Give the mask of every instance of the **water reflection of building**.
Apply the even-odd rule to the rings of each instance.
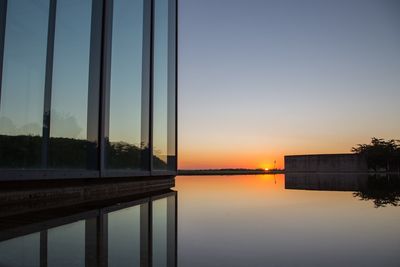
[[[350,173],[346,174],[324,173],[286,173],[285,176],[285,189],[321,190],[332,191],[358,191],[367,186],[368,179],[368,175],[364,174]]]
[[[30,210],[28,206],[14,211],[14,215],[9,215],[8,211],[9,207],[0,207],[0,266],[160,266],[177,266],[177,234],[176,230],[177,216],[177,193],[169,190],[160,193],[138,197],[127,197],[116,199],[91,202],[55,209]]]
[[[353,192],[353,196],[361,200],[373,201],[375,207],[396,206],[400,206],[400,176],[397,174],[387,174],[383,173],[373,174],[345,173],[334,174],[328,173],[304,173],[300,174],[290,173],[285,174],[285,189],[304,190],[335,191],[349,191]]]
[[[74,178],[171,176],[176,174],[176,149],[177,31],[177,0],[110,0],[48,0],[26,1],[0,0],[0,180],[25,180]]]

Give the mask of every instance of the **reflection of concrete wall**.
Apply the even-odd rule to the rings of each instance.
[[[323,174],[307,173],[290,173],[285,175],[285,189],[310,190],[342,191],[359,191],[367,187],[368,178],[368,174],[331,174],[327,173]]]
[[[285,171],[288,172],[364,172],[368,171],[367,165],[365,159],[355,154],[322,154],[320,155],[307,155],[289,156],[285,156]]]

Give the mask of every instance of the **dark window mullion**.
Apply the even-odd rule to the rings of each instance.
[[[42,162],[41,164],[42,168],[47,168],[48,164],[48,153],[50,130],[51,97],[52,85],[53,68],[54,48],[55,29],[57,0],[50,0],[49,13],[48,33],[47,38],[46,70],[45,78],[44,99],[43,124],[42,133],[43,137],[42,142]]]
[[[91,31],[90,44],[90,52],[89,75],[88,98],[87,125],[87,138],[89,146],[88,151],[87,149],[88,156],[87,169],[99,169],[98,139],[99,137],[99,119],[100,103],[99,105],[100,98],[101,72],[102,39],[103,21],[103,1],[93,0],[92,5]]]
[[[107,156],[107,148],[109,136],[109,124],[110,102],[110,86],[111,64],[112,38],[113,9],[113,0],[106,0],[104,4],[103,21],[102,58],[101,81],[101,108],[100,131],[100,169],[101,177],[106,168]]]
[[[0,0],[0,106],[1,104],[2,80],[3,68],[4,46],[5,38],[6,17],[7,9],[7,0]]]
[[[175,37],[175,45],[174,50],[175,48],[175,67],[174,65],[175,73],[175,89],[174,87],[175,93],[175,169],[173,170],[177,171],[178,167],[178,15],[179,9],[178,4],[179,6],[179,0],[175,0],[175,15],[173,19],[175,20],[175,33],[174,31]]]
[[[153,80],[154,74],[154,23],[154,0],[149,0],[151,6],[150,7],[151,12],[149,13],[151,14],[150,19],[150,85],[149,83],[150,91],[150,99],[149,110],[150,114],[149,119],[149,160],[150,172],[152,176],[153,174],[154,169],[153,164],[153,159],[154,153],[153,148],[154,150],[153,134],[154,102],[153,100],[154,96],[154,84]]]
[[[44,230],[40,232],[40,267],[47,267],[48,265],[48,239],[47,230]]]

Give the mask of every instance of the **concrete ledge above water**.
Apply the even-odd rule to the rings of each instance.
[[[25,208],[31,210],[29,211],[61,207],[82,203],[123,197],[127,196],[140,195],[169,189],[175,186],[175,177],[160,177],[154,178],[148,177],[133,179],[117,179],[98,181],[89,180],[83,181],[71,180],[51,181],[19,182],[2,182],[0,190],[0,216],[11,215],[17,212],[24,212]]]

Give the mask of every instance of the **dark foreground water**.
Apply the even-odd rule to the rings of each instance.
[[[252,176],[177,176],[175,189],[142,197],[127,198],[117,202],[109,201],[27,214],[17,215],[11,209],[8,215],[0,216],[0,266],[215,266],[400,266],[400,179],[394,176],[334,175],[256,175]]]

